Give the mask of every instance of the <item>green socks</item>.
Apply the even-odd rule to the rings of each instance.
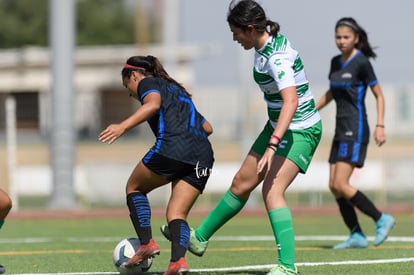
[[[289,207],[283,207],[281,208],[273,209],[268,212],[269,219],[272,226],[273,231],[278,249],[278,263],[292,270],[296,270],[294,265],[295,261],[295,245],[293,225],[292,216]]]
[[[4,220],[0,220],[0,229],[1,229],[4,223]]]
[[[243,208],[247,201],[247,200],[239,198],[232,193],[229,189],[223,196],[219,202],[216,206],[207,216],[203,221],[199,227],[197,227],[195,233],[198,240],[204,242],[209,240],[214,233],[233,217]]]
[[[269,220],[270,220],[278,249],[278,263],[292,270],[295,270],[295,245],[293,225],[292,216],[289,207],[283,207],[281,208],[275,209],[268,211]],[[228,189],[214,209],[208,214],[199,227],[196,228],[195,233],[198,240],[204,242],[209,240],[214,233],[233,217],[243,208],[247,201],[239,198],[233,194]]]

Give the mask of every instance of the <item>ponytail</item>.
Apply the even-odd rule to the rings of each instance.
[[[280,29],[280,25],[276,22],[269,20],[267,20],[267,23],[266,23],[269,28],[269,30],[267,30],[270,35],[276,37]]]
[[[164,68],[159,59],[151,55],[146,56],[132,56],[127,60],[126,64],[122,70],[121,74],[123,78],[131,76],[131,71],[138,71],[145,76],[149,76],[162,78],[171,83],[177,86],[185,92],[190,96],[186,89],[179,83],[171,77],[169,75]]]

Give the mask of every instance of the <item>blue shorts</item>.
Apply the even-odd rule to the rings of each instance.
[[[329,161],[330,164],[333,164],[337,162],[345,162],[355,166],[359,168],[363,167],[366,157],[367,149],[368,145],[357,142],[351,141],[340,141],[334,140],[332,143]]]

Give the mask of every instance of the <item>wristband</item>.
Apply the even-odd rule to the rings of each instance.
[[[276,135],[272,134],[271,137],[272,138],[276,139],[278,144],[279,142],[280,144],[281,139]]]
[[[274,151],[275,152],[276,152],[276,148],[271,146],[266,147]]]
[[[384,128],[386,127],[382,124],[377,124],[376,127]]]
[[[278,144],[274,143],[269,143],[267,147],[271,148],[275,147],[273,148],[277,148]]]

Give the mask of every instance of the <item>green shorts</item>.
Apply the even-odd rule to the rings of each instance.
[[[281,140],[275,154],[287,158],[296,164],[299,168],[301,173],[305,173],[309,166],[315,151],[320,141],[322,133],[322,124],[321,121],[309,128],[301,130],[287,130]],[[264,128],[250,149],[261,156],[263,155],[269,143],[270,138],[273,133],[274,129],[268,121]]]

